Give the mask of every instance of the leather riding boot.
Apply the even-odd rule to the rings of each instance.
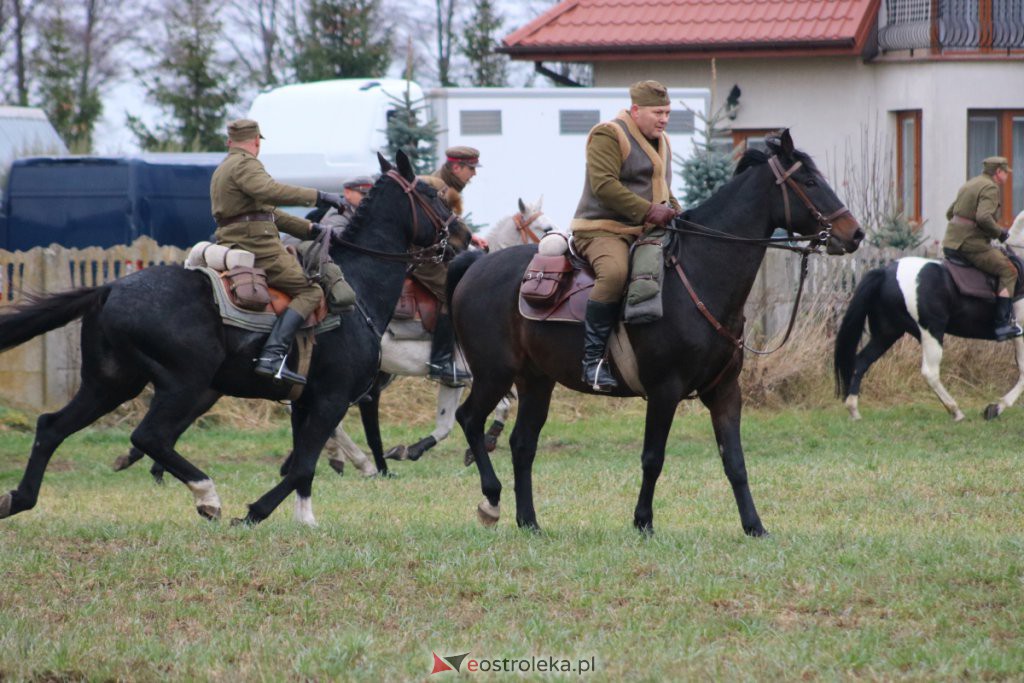
[[[260,357],[256,359],[255,372],[259,375],[294,384],[304,385],[306,381],[305,377],[294,372],[286,367],[286,359],[296,333],[304,321],[303,316],[292,309],[288,307],[277,319],[263,348]]]
[[[618,384],[610,369],[609,362],[604,358],[608,339],[618,319],[620,303],[606,303],[588,300],[586,310],[584,333],[584,344],[582,381],[596,391],[606,392],[617,388]]]
[[[1021,336],[1024,334],[1024,330],[1014,321],[1012,309],[1012,300],[1008,297],[997,297],[995,309],[995,335],[996,341],[1002,341]]]
[[[429,363],[429,378],[451,387],[460,387],[473,378],[470,374],[459,369],[454,362],[454,347],[455,339],[450,313],[439,313],[432,339],[431,352]]]

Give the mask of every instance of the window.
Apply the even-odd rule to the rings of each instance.
[[[460,135],[502,135],[502,127],[501,110],[461,110],[460,115]]]
[[[1006,157],[1015,172],[1010,175],[1010,179],[1002,189],[1002,215],[1000,219],[1003,224],[1009,225],[1015,215],[1024,209],[1024,172],[1018,172],[1017,166],[1024,168],[1024,110],[974,110],[968,112],[967,145],[968,143],[966,177],[970,178],[981,172],[983,158],[995,155]]]
[[[559,131],[561,135],[586,134],[600,121],[600,110],[559,110]]]
[[[900,210],[907,220],[920,221],[921,215],[921,110],[897,112],[897,187]]]
[[[749,149],[757,149],[766,152],[768,151],[765,141],[766,137],[778,133],[780,129],[776,128],[764,129],[738,129],[734,128],[732,131],[732,139],[734,150],[734,154],[737,158]]]

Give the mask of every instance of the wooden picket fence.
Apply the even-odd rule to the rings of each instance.
[[[161,246],[149,238],[141,238],[131,245],[108,248],[67,249],[56,245],[23,252],[0,252],[0,312],[22,300],[25,294],[55,292],[77,287],[100,285],[154,264],[182,263],[188,252],[177,248]],[[0,354],[0,402],[36,409],[52,409],[64,405],[76,391],[79,380],[80,358],[78,341],[80,324],[76,322]],[[854,254],[841,257],[814,256],[811,260],[799,316],[823,316],[830,321],[837,321],[863,273],[908,253],[866,246]],[[746,311],[748,339],[769,343],[783,332],[788,322],[798,280],[800,256],[787,252],[770,250],[749,298]]]

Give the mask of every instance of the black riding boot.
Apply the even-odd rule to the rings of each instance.
[[[259,375],[294,384],[304,385],[306,381],[305,377],[289,370],[286,366],[286,359],[296,333],[304,321],[303,316],[292,309],[288,307],[277,319],[263,348],[260,356],[256,361],[255,372]]]
[[[1012,309],[1012,300],[1008,297],[997,297],[995,309],[995,335],[996,341],[1002,341],[1021,336],[1024,332],[1020,326],[1014,321]]]
[[[596,391],[606,392],[617,388],[618,384],[610,369],[608,361],[604,359],[608,338],[618,320],[619,303],[605,303],[587,300],[584,334],[584,345],[582,381]]]
[[[429,365],[429,378],[451,387],[461,387],[473,377],[469,374],[459,369],[454,362],[454,333],[450,313],[439,313],[433,335]]]

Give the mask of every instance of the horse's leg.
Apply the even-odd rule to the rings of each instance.
[[[365,437],[372,454],[375,467],[382,476],[386,478],[390,475],[386,461],[380,429],[379,417],[381,388],[387,384],[391,377],[387,373],[379,372],[367,397],[358,404],[360,415]]]
[[[203,517],[210,520],[218,520],[221,514],[221,504],[214,485],[210,477],[177,452],[174,447],[181,435],[193,423],[197,416],[195,405],[197,395],[206,398],[208,390],[177,384],[173,390],[162,388],[158,385],[148,411],[131,436],[131,441],[134,446],[148,455],[167,472],[186,485],[193,494],[197,511]]]
[[[634,527],[645,534],[653,533],[653,498],[656,484],[663,467],[666,444],[679,400],[678,393],[652,392],[648,397],[643,448],[641,458],[643,477],[634,514]],[[522,403],[519,410],[523,409]]]
[[[1009,392],[1002,397],[997,403],[989,404],[984,411],[983,414],[986,420],[995,419],[1006,409],[1012,406],[1017,400],[1024,389],[1024,337],[1017,337],[1013,339],[1015,356],[1018,372],[1018,377],[1016,382]],[[1017,317],[1018,321],[1022,318]]]
[[[145,386],[146,382],[127,378],[121,383],[108,382],[98,383],[85,378],[82,385],[69,403],[58,412],[41,415],[37,421],[35,438],[25,472],[16,490],[0,495],[0,519],[31,509],[37,503],[42,480],[52,454],[68,436],[88,426],[124,402],[137,396]]]
[[[328,459],[328,463],[332,469],[340,475],[344,473],[344,466],[346,462],[351,462],[365,477],[371,477],[378,474],[378,470],[371,459],[367,456],[349,436],[344,428],[344,421],[334,429],[325,446],[324,452]]]
[[[516,520],[519,527],[539,531],[533,499],[532,482],[532,467],[536,452],[539,434],[546,421],[550,405],[550,401],[555,382],[548,377],[530,379],[523,382],[520,394],[522,398],[515,426],[509,440],[514,474],[514,486],[516,502]]]
[[[435,419],[435,430],[428,436],[407,448],[407,456],[409,460],[418,460],[428,450],[449,436],[455,421],[455,413],[462,395],[463,387],[451,387],[441,384],[438,390],[438,398]]]
[[[749,487],[740,433],[742,399],[738,379],[721,384],[700,398],[709,409],[720,453],[726,475],[732,487],[737,504],[743,530],[747,535],[757,537],[767,535],[755,507]]]
[[[943,352],[942,335],[934,336],[927,330],[922,328],[920,341],[922,349],[922,358],[921,373],[929,386],[934,392],[955,421],[960,422],[965,417],[956,402],[943,385],[940,378],[940,369]]]
[[[456,413],[456,419],[462,428],[471,452],[476,463],[481,482],[481,489],[485,499],[477,507],[479,521],[486,526],[492,526],[497,523],[500,517],[500,508],[501,484],[495,473],[484,443],[484,425],[487,417],[510,388],[512,381],[511,377],[498,377],[496,372],[491,372],[488,376],[475,379],[471,386],[470,395]]]
[[[516,392],[514,387],[499,403],[494,413],[492,422],[486,434],[486,445],[488,452],[492,452],[496,449],[498,439],[502,433],[512,406],[512,402],[516,397]]]
[[[845,404],[853,420],[862,419],[859,410],[859,397],[860,385],[870,366],[889,350],[894,343],[901,337],[902,333],[892,335],[884,335],[872,336],[869,341],[857,355]]]
[[[118,456],[113,463],[112,468],[115,472],[125,470],[137,462],[146,455],[134,447],[130,447],[129,452],[126,454]]]

